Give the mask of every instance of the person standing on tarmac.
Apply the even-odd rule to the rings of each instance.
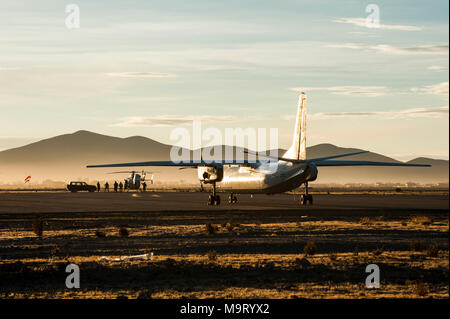
[[[121,193],[123,190],[123,184],[121,181],[119,184],[119,189]]]
[[[104,187],[104,191],[107,192],[109,192],[109,184],[110,183],[106,182]]]
[[[114,186],[114,192],[117,192],[118,190],[118,185],[117,181],[115,181]]]
[[[100,192],[101,186],[100,187],[100,182],[97,182],[97,191]]]
[[[143,184],[143,192],[146,192],[147,185],[146,182],[143,182],[142,186]]]

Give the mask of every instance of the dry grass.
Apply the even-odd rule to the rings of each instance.
[[[430,244],[427,249],[427,256],[431,258],[435,258],[438,257],[439,253],[439,249],[437,244]]]
[[[363,225],[371,225],[373,222],[371,218],[369,217],[362,217],[360,220],[360,224]]]
[[[414,216],[410,218],[410,223],[415,224],[417,224],[425,226],[430,225],[432,224],[432,220],[430,217],[426,216]]]
[[[104,238],[106,237],[106,233],[104,231],[98,230],[95,232],[95,235],[99,238]]]
[[[227,228],[228,232],[232,232],[241,225],[238,225],[240,224],[234,223],[231,219],[226,225],[226,230]]]
[[[48,285],[41,285],[32,290],[19,290],[0,293],[0,298],[125,298],[288,298],[415,298],[419,297],[448,298],[448,282],[433,283],[425,277],[423,280],[407,279],[402,283],[395,279],[418,275],[415,265],[411,270],[399,266],[407,261],[408,255],[403,252],[392,252],[384,254],[383,269],[388,269],[387,277],[379,289],[366,289],[358,273],[358,269],[364,273],[365,261],[354,263],[352,254],[337,254],[340,263],[332,264],[323,263],[328,254],[317,254],[307,259],[293,256],[264,254],[257,256],[234,254],[222,255],[212,263],[205,255],[156,256],[153,261],[113,262],[99,262],[97,257],[73,257],[70,261],[79,265],[84,271],[85,276],[95,281],[89,284],[85,283],[81,290],[71,291],[64,289],[55,289]],[[63,273],[66,264],[63,259],[56,259],[50,262],[45,259],[24,260],[21,264],[11,264],[8,271],[2,266],[3,279],[8,275],[13,275],[15,280],[20,281],[18,275],[14,275],[14,268],[22,273],[38,272],[41,278],[48,278],[59,269]],[[424,260],[424,269],[439,269],[448,265],[448,255],[437,263]],[[147,287],[141,283],[151,279],[153,288]],[[114,284],[115,288],[111,287],[111,276],[115,277]],[[56,288],[59,281],[52,280]],[[276,273],[285,275],[277,277]]]
[[[125,227],[120,227],[119,230],[119,236],[123,238],[126,237],[130,236],[129,235],[129,232],[127,228]]]
[[[317,249],[316,250],[316,246],[314,242],[310,241],[304,247],[304,253],[311,256],[315,254]]]
[[[239,223],[239,232],[230,233],[226,227],[218,231],[217,226],[231,217],[214,212],[219,216],[209,214],[203,219],[184,215],[151,217],[141,214],[90,216],[89,215],[55,217],[51,221],[52,228],[45,231],[45,237],[38,240],[30,227],[30,218],[21,221],[17,218],[0,222],[0,248],[2,255],[0,262],[0,298],[194,298],[414,298],[419,297],[448,298],[448,228],[446,218],[433,217],[434,223],[425,227],[420,224],[409,223],[405,226],[401,224],[408,216],[379,219],[372,217],[373,223],[369,230],[361,226],[360,218],[305,218],[301,227],[297,227],[298,214],[286,221],[279,216],[267,218],[258,214],[251,216],[247,213],[240,219],[234,216],[232,225]],[[79,291],[68,291],[62,288],[65,274],[64,269],[70,261],[83,268],[83,278],[89,278]],[[371,263],[377,263],[382,270],[383,281],[380,289],[367,290],[364,285],[364,268]],[[154,259],[146,261],[126,261],[120,262],[100,261],[100,256],[116,257],[143,254],[154,251]],[[126,241],[111,235],[106,241],[97,233],[115,234],[121,224],[133,229],[132,235]],[[434,243],[437,253],[428,255],[428,251],[418,252],[409,247],[419,238],[425,251],[425,243]],[[205,233],[207,222],[213,227],[215,236]],[[421,292],[423,283],[427,293]],[[420,277],[421,284],[415,282]]]
[[[32,227],[33,231],[40,239],[43,235],[44,227],[42,217],[38,215],[37,215],[33,218]]]
[[[410,244],[410,250],[414,252],[421,251],[422,249],[422,245],[420,241],[414,240],[416,241],[411,241]]]
[[[425,297],[429,294],[429,290],[427,286],[422,280],[418,279],[419,280],[409,280],[405,283],[408,285],[412,286],[412,289],[413,293],[419,297]]]
[[[382,248],[378,248],[376,249],[371,252],[373,256],[379,256],[383,254],[383,250]]]
[[[215,260],[214,264],[209,264],[210,259],[202,255],[157,256],[151,261],[109,262],[99,262],[98,257],[72,257],[71,261],[81,266],[85,275],[95,280],[77,292],[50,289],[48,285],[38,286],[32,291],[15,291],[13,297],[25,296],[59,298],[116,298],[120,296],[131,298],[156,298],[288,298],[295,296],[303,298],[414,298],[418,296],[440,298],[448,298],[448,283],[433,284],[425,277],[422,281],[427,288],[428,295],[418,295],[415,287],[416,281],[406,279],[404,285],[393,279],[419,275],[415,265],[410,269],[400,267],[409,260],[407,252],[388,252],[383,257],[383,269],[388,269],[386,282],[378,290],[368,290],[362,285],[358,269],[363,270],[366,264],[363,260],[355,263],[351,253],[337,253],[340,262],[335,265],[323,263],[328,254],[317,254],[306,259],[288,255],[278,255],[264,254],[258,255],[226,254]],[[35,272],[42,278],[49,278],[58,269],[64,272],[65,263],[63,259],[55,258],[51,261],[44,259],[33,259],[25,260],[20,264],[9,264],[9,271],[3,264],[1,268],[3,274],[2,279],[9,275],[20,282],[19,273],[15,275],[15,270],[21,274]],[[448,266],[448,255],[438,261],[424,260],[423,269],[440,269]],[[145,290],[142,281],[151,279],[156,290]],[[109,288],[112,275],[115,279],[115,289]],[[285,274],[278,278],[269,274]],[[140,289],[132,289],[126,287],[143,287]],[[328,276],[328,280],[321,277]]]
[[[359,224],[367,226],[369,225],[373,225],[377,223],[382,221],[383,220],[383,216],[379,216],[375,217],[372,217],[374,218],[368,217],[364,217],[360,218]]]
[[[216,234],[218,230],[218,227],[217,226],[212,224],[213,223],[208,223],[205,225],[207,233],[210,235]]]
[[[216,261],[217,259],[217,252],[214,250],[210,251],[207,254],[208,260],[211,261]]]

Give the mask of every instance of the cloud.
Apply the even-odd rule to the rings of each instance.
[[[439,72],[448,70],[448,68],[444,66],[434,65],[430,66],[426,69]]]
[[[366,23],[367,19],[365,18],[340,18],[333,20],[333,22],[351,24],[355,25],[359,27],[371,28],[382,29],[390,30],[411,31],[419,31],[424,29],[421,27],[405,25],[393,25],[379,24],[378,27],[373,27],[369,24]]]
[[[449,44],[441,45],[425,45],[405,48],[395,47],[391,45],[382,44],[378,45],[371,45],[356,43],[345,43],[343,44],[337,44],[327,45],[327,47],[332,48],[354,49],[363,50],[369,50],[379,52],[381,53],[396,54],[448,54],[449,50]]]
[[[371,117],[379,117],[388,119],[409,118],[427,118],[448,117],[449,111],[449,106],[441,106],[443,107],[421,108],[415,108],[398,111],[391,111],[369,112],[335,112],[317,113],[308,115],[308,119],[316,120],[338,118],[348,118]],[[292,115],[291,115],[281,117],[286,120],[291,120],[296,117]]]
[[[173,96],[171,97],[161,96],[149,96],[151,97],[143,96],[122,96],[124,97],[120,97],[114,98],[114,102],[125,103],[161,103],[175,101],[181,99]]]
[[[290,90],[297,91],[306,91],[304,92],[313,91],[329,91],[333,94],[339,95],[356,96],[364,96],[371,97],[382,96],[386,94],[386,87],[380,86],[336,86],[334,87],[323,87],[301,88],[290,88]]]
[[[299,92],[322,91],[328,91],[332,93],[337,95],[356,96],[361,96],[372,97],[383,96],[391,92],[388,88],[381,86],[336,86],[332,87],[304,87],[290,88],[290,90]],[[433,85],[431,85],[418,88],[412,88],[408,91],[399,91],[399,93],[404,93],[411,92],[422,94],[438,95],[449,96],[449,82],[443,82]]]
[[[165,73],[145,72],[120,72],[116,73],[107,73],[107,75],[113,77],[134,78],[163,78],[174,77],[174,75]]]
[[[120,122],[112,125],[112,126],[123,127],[165,127],[182,126],[191,125],[194,120],[198,120],[208,122],[233,122],[237,120],[235,117],[231,116],[189,116],[167,115],[160,115],[162,116],[144,117],[137,116],[135,117],[129,117],[125,118]]]
[[[439,95],[449,96],[449,82],[444,82],[433,85],[431,85],[419,88],[412,88],[411,91],[422,94]]]

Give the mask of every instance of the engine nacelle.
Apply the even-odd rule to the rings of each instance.
[[[309,163],[306,169],[304,175],[305,173],[305,179],[308,181],[313,181],[317,179],[318,174],[318,170],[316,165],[312,163]]]
[[[220,182],[223,178],[223,169],[224,168],[220,167],[200,166],[202,167],[198,167],[198,177],[201,182],[206,183]]]

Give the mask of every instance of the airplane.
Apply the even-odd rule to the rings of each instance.
[[[220,196],[216,193],[229,193],[228,203],[237,203],[236,194],[255,194],[259,193],[268,194],[284,193],[305,185],[305,191],[300,198],[300,205],[313,204],[313,199],[309,191],[309,183],[317,179],[319,167],[330,166],[391,166],[414,167],[431,167],[427,164],[416,164],[346,160],[336,160],[334,159],[365,153],[369,151],[363,151],[323,157],[307,159],[306,152],[306,96],[303,91],[299,97],[296,121],[292,143],[289,149],[281,156],[276,157],[265,155],[269,160],[245,160],[241,161],[229,160],[216,160],[209,162],[202,159],[198,161],[189,161],[177,163],[170,161],[155,161],[111,164],[89,165],[86,168],[116,167],[165,166],[188,168],[196,168],[201,185],[203,184],[212,184],[212,194],[209,195],[207,205],[220,205]]]

